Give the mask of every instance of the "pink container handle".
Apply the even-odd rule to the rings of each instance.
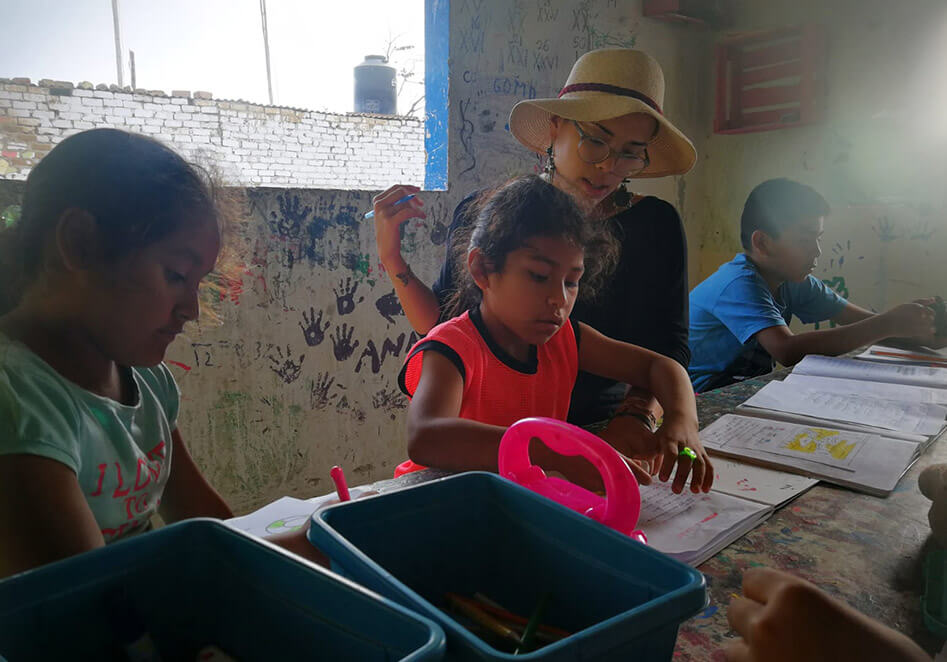
[[[580,428],[556,419],[535,417],[523,419],[508,428],[501,440],[498,457],[499,472],[501,476],[594,519],[611,528],[646,543],[644,533],[634,530],[640,513],[641,500],[637,480],[619,453],[602,439]],[[605,498],[565,480],[547,476],[541,467],[532,464],[529,455],[529,441],[536,437],[553,451],[565,456],[581,456],[593,463],[602,476],[606,491]]]

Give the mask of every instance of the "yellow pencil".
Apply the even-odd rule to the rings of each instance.
[[[482,626],[501,637],[517,644],[521,642],[518,634],[508,627],[482,610],[474,604],[464,600],[458,599],[449,593],[447,596],[452,606],[477,623]]]

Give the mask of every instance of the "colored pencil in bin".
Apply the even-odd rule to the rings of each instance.
[[[483,611],[493,616],[513,629],[524,630],[528,623],[528,619],[518,614],[513,613],[505,609],[494,601],[479,593],[475,593],[476,605]],[[546,624],[540,624],[537,629],[536,637],[547,642],[553,642],[571,636],[571,632]],[[452,593],[448,593],[449,598],[463,602],[473,602],[468,599]]]
[[[536,632],[550,600],[551,594],[547,592],[541,598],[529,620],[514,654],[529,652],[532,647]]]
[[[520,640],[519,635],[501,622],[481,609],[475,604],[469,601],[461,599],[457,599],[459,596],[448,594],[448,600],[451,605],[463,614],[474,621],[479,625],[484,627],[494,634],[512,643],[518,644]]]

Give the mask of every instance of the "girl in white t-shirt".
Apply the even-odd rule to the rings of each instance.
[[[216,265],[221,246],[222,224],[214,190],[205,174],[156,140],[112,129],[95,129],[70,136],[54,148],[29,174],[20,219],[0,234],[0,541],[0,577],[82,552],[147,529],[155,512],[168,522],[199,516],[226,518],[233,514],[218,493],[207,483],[188,453],[176,424],[179,395],[174,379],[161,362],[170,343],[186,323],[199,317],[198,286]],[[300,532],[275,541],[318,560],[322,558]]]

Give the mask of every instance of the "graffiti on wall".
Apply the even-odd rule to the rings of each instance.
[[[249,189],[247,195],[250,220],[245,229],[247,252],[241,273],[221,286],[224,324],[176,342],[167,358],[184,392],[181,420],[200,465],[238,510],[258,506],[286,493],[306,498],[328,488],[327,472],[332,464],[345,463],[352,482],[385,478],[405,455],[404,413],[408,402],[397,386],[397,376],[406,354],[419,338],[411,327],[375,252],[373,226],[362,219],[375,192]],[[518,100],[556,95],[578,51],[609,45],[634,45],[638,26],[626,7],[612,0],[586,0],[578,4],[557,0],[460,0],[451,9],[450,193],[422,193],[427,216],[402,225],[402,250],[417,275],[432,283],[445,253],[454,207],[467,194],[517,174],[539,170],[540,160],[513,139],[506,124],[511,107]]]

